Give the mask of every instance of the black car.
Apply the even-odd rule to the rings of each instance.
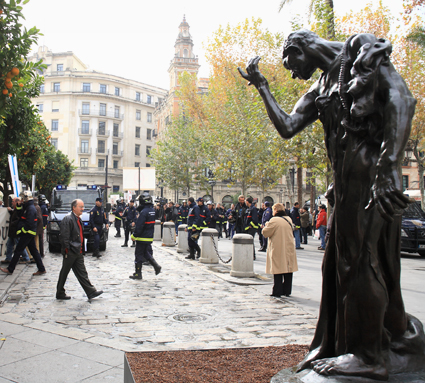
[[[410,204],[408,208],[404,212],[402,218],[401,241],[401,251],[405,252],[414,253],[418,252],[420,256],[425,257],[425,212],[423,211],[418,203],[415,202]]]

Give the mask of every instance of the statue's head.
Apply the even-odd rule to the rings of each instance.
[[[311,54],[313,47],[319,38],[319,36],[308,30],[302,29],[298,31],[291,33],[286,40],[283,49],[283,64],[286,69],[290,70],[292,74],[292,78],[299,78],[305,80],[309,79],[313,74],[317,68],[314,58]]]

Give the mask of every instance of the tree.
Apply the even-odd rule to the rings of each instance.
[[[11,192],[7,187],[7,182],[11,181],[8,167],[7,154],[16,154],[22,162],[29,163],[29,158],[24,157],[30,155],[32,160],[37,163],[36,157],[43,162],[42,158],[45,147],[49,145],[46,138],[48,135],[40,120],[37,110],[32,104],[31,99],[38,96],[42,78],[36,73],[44,68],[41,62],[35,63],[26,62],[26,58],[30,51],[31,45],[37,41],[38,31],[35,27],[27,30],[21,26],[20,21],[23,17],[21,3],[25,4],[29,1],[11,0],[8,4],[4,0],[0,0],[0,43],[2,48],[0,52],[0,75],[4,82],[0,96],[0,189],[6,199]]]

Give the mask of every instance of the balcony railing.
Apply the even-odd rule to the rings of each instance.
[[[78,154],[85,155],[91,155],[92,151],[92,149],[91,148],[83,147],[78,147]]]
[[[96,154],[99,155],[105,155],[109,154],[109,149],[103,148],[96,148]]]
[[[112,138],[113,137],[115,139],[122,139],[123,137],[123,133],[121,132],[115,133],[117,132],[113,132]]]
[[[91,135],[91,129],[79,129],[78,131],[79,135]]]
[[[125,119],[124,118],[124,114],[116,113],[114,112],[116,111],[110,112],[98,109],[79,109],[78,112],[80,116],[85,116],[104,117],[116,119],[121,120]]]
[[[114,151],[113,149],[112,154],[112,156],[116,156],[121,157],[123,156],[123,151]]]
[[[100,130],[98,128],[96,132],[97,136],[102,136],[109,137],[110,133],[110,131],[108,130]]]

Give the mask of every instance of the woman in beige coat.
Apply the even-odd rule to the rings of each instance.
[[[266,225],[262,231],[263,236],[268,238],[267,256],[266,263],[266,274],[274,274],[274,284],[271,296],[277,297],[286,296],[290,296],[292,289],[292,282],[293,272],[298,271],[295,244],[293,234],[293,226],[291,218],[287,216],[283,204],[277,203],[272,207],[273,217]]]

